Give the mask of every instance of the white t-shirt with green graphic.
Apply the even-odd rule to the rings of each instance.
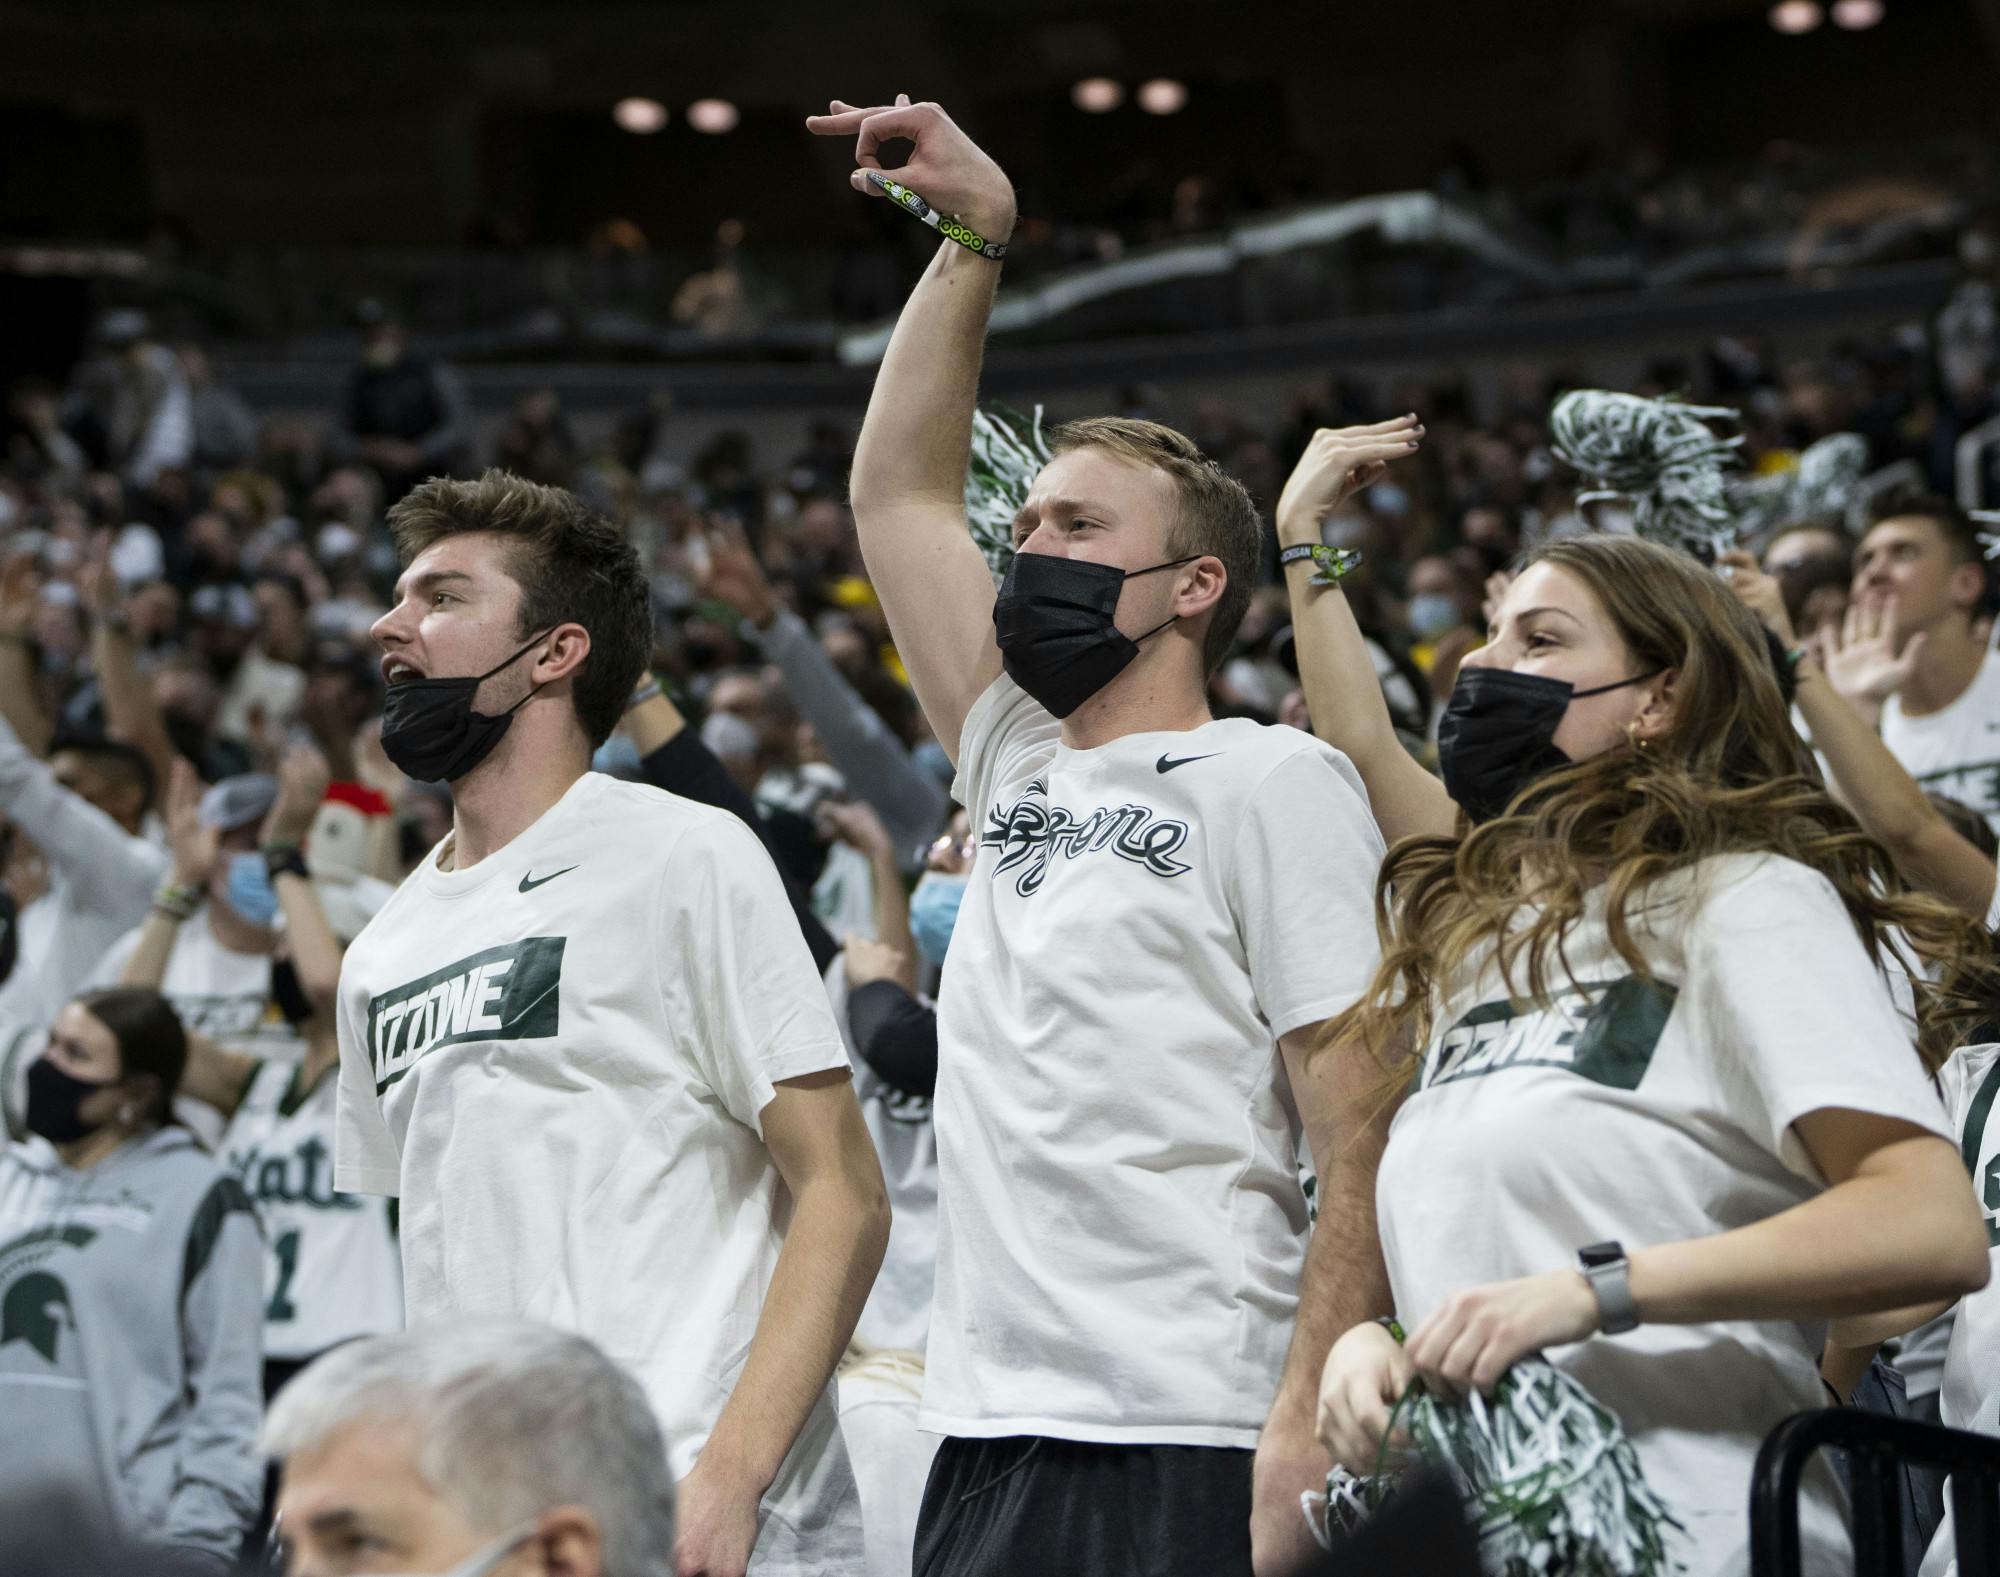
[[[1904,713],[1899,696],[1892,695],[1884,704],[1880,726],[1883,742],[1924,789],[1946,795],[1982,813],[2000,832],[2000,655],[1989,649],[1971,684],[1956,700],[1939,711],[1914,718]]]
[[[257,1065],[221,1139],[221,1157],[239,1178],[263,1222],[267,1256],[264,1352],[268,1359],[302,1361],[350,1339],[399,1329],[403,1322],[402,1275],[390,1200],[383,1197],[335,1191],[334,1178],[337,1079],[331,1067],[307,1089],[299,1089],[300,1066],[264,1061]]]
[[[398,1196],[409,1322],[509,1313],[586,1334],[641,1380],[659,1415],[676,1477],[691,1469],[739,1375],[783,1239],[786,1197],[758,1125],[778,1081],[848,1065],[827,1001],[768,853],[735,817],[658,790],[589,772],[523,834],[467,871],[440,869],[435,849],[348,949],[342,971],[336,1187]],[[829,1388],[770,1491],[753,1573],[860,1573],[858,1509]]]
[[[1825,1187],[1792,1125],[1815,1110],[1845,1108],[1898,1118],[1939,1135],[1948,1132],[1941,1103],[1831,883],[1800,864],[1767,855],[1719,856],[1660,882],[1633,913],[1634,934],[1654,978],[1635,976],[1607,942],[1598,893],[1565,945],[1566,965],[1547,1010],[1516,1001],[1487,954],[1448,988],[1415,1090],[1396,1115],[1378,1177],[1378,1220],[1399,1317],[1413,1329],[1454,1289],[1574,1267],[1578,1248],[1610,1238],[1631,1251],[1742,1228],[1810,1199]],[[1788,1414],[1824,1405],[1818,1368],[1823,1322],[1743,1321],[1697,1325],[1656,1324],[1550,1351],[1623,1421],[1651,1483],[1689,1532],[1680,1552],[1700,1577],[1747,1571],[1748,1501],[1753,1460],[1763,1436]],[[1810,1571],[1828,1570],[1845,1544],[1831,1475],[1813,1478],[1804,1521]]]
[[[2000,1042],[1960,1047],[1939,1073],[1945,1100],[1985,1221],[1995,1275],[1984,1289],[1962,1298],[1956,1306],[1939,1395],[1941,1422],[1947,1427],[1988,1435],[2000,1435]],[[1955,1576],[1954,1528],[1948,1492],[1945,1517],[1922,1564],[1922,1577]]]

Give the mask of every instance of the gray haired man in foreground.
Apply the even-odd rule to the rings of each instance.
[[[364,1573],[446,1573],[453,1577],[662,1577],[672,1571],[674,1539],[672,1479],[655,1414],[638,1384],[588,1340],[523,1321],[479,1321],[415,1329],[349,1343],[315,1361],[279,1393],[265,1425],[264,1449],[283,1464],[276,1531],[284,1547],[286,1577],[340,1577]]]

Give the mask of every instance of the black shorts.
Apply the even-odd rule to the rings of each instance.
[[[1249,1577],[1253,1452],[1238,1448],[1080,1443],[1041,1436],[995,1439],[946,1438],[934,1459],[918,1519],[913,1577]]]

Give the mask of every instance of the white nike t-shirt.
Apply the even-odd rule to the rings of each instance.
[[[1953,703],[1937,712],[1914,718],[1903,713],[1899,697],[1892,695],[1883,707],[1880,727],[1883,741],[1895,757],[1926,790],[1943,794],[1978,810],[2000,832],[2000,655],[1989,649],[1971,684]]]
[[[331,1065],[310,1087],[301,1088],[302,1068],[288,1063],[258,1063],[222,1136],[221,1155],[240,1180],[263,1221],[267,1258],[264,1352],[267,1359],[306,1360],[350,1339],[401,1329],[403,1321],[402,1275],[390,1201],[382,1197],[340,1192],[333,1187],[337,1072]]]
[[[691,1469],[740,1373],[781,1245],[789,1198],[760,1136],[759,1117],[778,1081],[847,1065],[830,1009],[769,854],[735,817],[658,790],[588,772],[527,831],[467,871],[441,869],[435,849],[348,949],[340,981],[340,1079],[335,1185],[343,1190],[398,1194],[409,1323],[504,1312],[588,1335],[643,1383],[662,1423],[676,1477]],[[755,1573],[860,1573],[859,1511],[829,1388],[768,1493]]]
[[[1290,1335],[1308,1231],[1296,1159],[1301,1128],[1277,1038],[1337,1014],[1361,994],[1378,960],[1371,895],[1383,848],[1358,777],[1345,758],[1303,731],[1226,719],[1184,732],[1134,734],[1086,751],[1060,745],[1056,720],[1004,676],[974,705],[964,729],[957,791],[981,840],[939,986],[940,1063],[934,1115],[940,1170],[937,1280],[921,1423],[953,1436],[1043,1435],[1086,1441],[1251,1447],[1270,1408]]]
[[[1939,1073],[1945,1101],[1986,1224],[1994,1275],[1985,1288],[1962,1298],[1955,1307],[1939,1395],[1940,1421],[1947,1427],[1988,1435],[2000,1435],[2000,1042],[1958,1048]],[[1947,1489],[1945,1516],[1922,1563],[1922,1577],[1956,1577],[1954,1520]]]
[[[1548,1010],[1534,1007],[1521,980],[1510,990],[1487,955],[1446,992],[1416,1088],[1395,1117],[1377,1181],[1378,1220],[1398,1316],[1413,1331],[1454,1289],[1574,1267],[1581,1246],[1616,1239],[1629,1252],[1748,1226],[1816,1196],[1825,1187],[1792,1126],[1803,1115],[1834,1107],[1885,1115],[1946,1135],[1944,1111],[1890,997],[1829,881],[1804,866],[1774,856],[1727,855],[1662,880],[1631,913],[1634,936],[1654,978],[1634,974],[1607,941],[1599,891],[1565,943],[1566,967]],[[1655,1324],[1549,1351],[1622,1421],[1652,1486],[1688,1531],[1677,1552],[1702,1577],[1747,1572],[1748,1502],[1753,1461],[1764,1435],[1788,1414],[1825,1405],[1818,1370],[1824,1322],[1742,1321],[1696,1325]],[[1804,1524],[1809,1573],[1846,1571],[1839,1493],[1830,1475],[1810,1477]]]

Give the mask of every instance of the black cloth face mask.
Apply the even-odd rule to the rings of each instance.
[[[515,663],[550,633],[546,630],[487,672],[472,676],[409,679],[389,686],[382,715],[381,744],[389,760],[405,775],[420,782],[455,781],[476,768],[498,744],[509,727],[513,713],[537,692],[538,685],[502,714],[490,715],[472,710],[479,684]]]
[[[1005,671],[1019,687],[1058,719],[1066,717],[1123,671],[1138,656],[1138,643],[1176,621],[1177,614],[1134,639],[1116,629],[1115,615],[1124,580],[1189,563],[1199,554],[1128,572],[1114,566],[1042,553],[1016,553],[1006,573],[994,606],[994,627]]]
[[[1537,779],[1571,760],[1552,740],[1571,702],[1638,684],[1656,676],[1660,670],[1578,692],[1569,682],[1545,676],[1487,667],[1462,668],[1438,725],[1439,764],[1447,792],[1476,825],[1500,815],[1520,791]]]
[[[103,1126],[103,1122],[86,1123],[80,1115],[80,1106],[94,1093],[113,1086],[117,1081],[94,1083],[71,1076],[45,1055],[30,1064],[26,1072],[26,1098],[23,1119],[28,1130],[56,1144],[70,1143],[85,1138]]]

